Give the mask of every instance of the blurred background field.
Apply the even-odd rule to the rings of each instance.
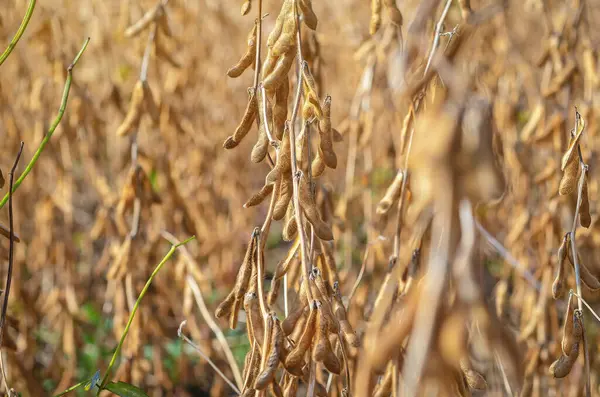
[[[252,85],[252,70],[233,80],[225,74],[246,49],[246,37],[256,15],[240,16],[241,1],[172,0],[166,5],[172,36],[160,36],[161,49],[150,52],[147,80],[159,106],[157,120],[143,116],[133,152],[131,136],[117,136],[141,69],[148,40],[146,33],[127,38],[123,32],[157,2],[142,0],[39,0],[25,34],[0,71],[0,168],[6,178],[22,140],[25,144],[17,176],[29,162],[58,110],[68,66],[88,36],[90,45],[75,68],[66,113],[33,170],[14,195],[14,228],[21,241],[17,243],[4,346],[9,385],[26,396],[53,395],[107,367],[140,290],[169,247],[164,230],[181,240],[196,236],[186,247],[189,257],[179,251],[161,270],[141,304],[113,376],[144,389],[149,396],[227,396],[231,390],[199,355],[176,336],[180,321],[188,320],[185,331],[230,377],[231,372],[214,335],[202,317],[186,278],[190,276],[197,282],[211,314],[232,287],[252,229],[261,224],[267,213],[267,204],[247,209],[242,204],[263,185],[269,164],[248,161],[254,138],[244,140],[236,150],[224,150],[222,144],[240,122],[247,100],[246,89]],[[462,48],[453,72],[472,78],[472,91],[488,100],[494,107],[493,128],[501,146],[500,173],[505,177],[506,191],[498,203],[476,207],[477,218],[545,288],[535,290],[496,252],[483,241],[476,257],[482,268],[481,287],[489,306],[495,306],[499,284],[509,292],[499,316],[515,335],[525,356],[536,350],[539,358],[514,384],[532,384],[537,396],[581,396],[583,364],[579,363],[570,378],[557,382],[546,371],[560,350],[559,332],[563,311],[549,293],[561,237],[571,227],[575,198],[559,196],[560,164],[577,106],[587,124],[581,150],[590,168],[589,189],[592,225],[578,234],[581,257],[595,272],[599,272],[600,234],[597,224],[598,175],[598,60],[600,1],[588,0],[582,13],[581,27],[573,27],[583,1],[471,1],[473,11],[489,9],[491,14]],[[407,109],[397,99],[406,82],[398,65],[403,43],[385,28],[372,37],[369,33],[370,3],[358,0],[330,1],[312,0],[319,28],[305,36],[319,43],[320,93],[332,95],[332,121],[344,139],[335,145],[339,165],[318,180],[334,201],[332,221],[335,255],[346,296],[357,277],[367,246],[374,247],[349,317],[359,337],[366,331],[365,319],[385,275],[396,225],[377,216],[375,208],[404,162],[400,132]],[[29,3],[23,0],[5,0],[0,12],[0,44],[4,49],[18,28]],[[282,222],[275,222],[267,241],[266,269],[267,281],[291,245],[281,239]],[[228,330],[226,321],[218,320],[240,368],[250,347],[243,320],[236,330]],[[585,314],[592,369],[592,396],[599,391],[598,332],[593,317]],[[367,68],[374,70],[367,105],[362,102],[358,135],[352,134],[353,108]],[[543,302],[549,318],[539,319],[545,326],[519,339],[537,302]],[[487,369],[488,391],[474,395],[505,395],[500,369],[493,365]],[[569,81],[550,96],[543,92],[568,62],[576,64]],[[397,3],[404,16],[403,40],[411,38],[408,28],[421,3],[413,0]],[[282,1],[263,0],[264,33],[272,29]],[[141,169],[142,190],[137,228],[133,199],[135,166]],[[568,44],[560,44],[547,62],[538,61],[561,26]],[[449,9],[444,32],[463,23],[458,2]],[[444,1],[426,24],[428,43]],[[8,240],[0,242],[1,258],[8,258]],[[7,206],[0,213],[0,224],[8,225]],[[1,259],[0,275],[5,279],[7,259]],[[584,292],[594,308],[597,294]],[[435,141],[436,131],[425,131]]]

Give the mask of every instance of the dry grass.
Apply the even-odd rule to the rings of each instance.
[[[68,393],[110,395],[106,388],[134,385],[150,396],[395,396],[597,395],[600,391],[597,315],[600,266],[595,261],[600,243],[596,205],[600,192],[595,170],[598,156],[598,35],[594,28],[600,14],[598,2],[429,0],[398,2],[387,0],[326,2],[306,0],[186,1],[39,1],[18,43],[0,65],[0,166],[5,197],[0,203],[2,274],[6,301],[0,321],[4,387],[30,397]],[[7,47],[31,3],[24,0],[9,0],[0,17],[0,41]],[[9,205],[9,172],[23,141],[24,150],[14,176],[14,194]]]

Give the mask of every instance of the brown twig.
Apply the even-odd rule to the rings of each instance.
[[[24,143],[21,141],[18,153],[9,174],[9,188],[8,192],[9,196],[9,237],[9,252],[7,276],[2,307],[2,311],[0,317],[0,360],[1,362],[2,355],[3,337],[5,325],[12,278],[14,259],[14,227],[13,204],[13,193],[14,174],[23,151]],[[4,372],[4,365],[2,365],[2,373],[7,392],[11,389],[7,386],[6,375]]]

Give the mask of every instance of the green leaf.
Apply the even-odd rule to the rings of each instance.
[[[103,388],[112,392],[117,395],[121,397],[149,397],[145,392],[133,385],[120,381],[118,382],[110,382]]]

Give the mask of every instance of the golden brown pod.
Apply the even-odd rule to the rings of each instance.
[[[556,378],[562,378],[568,375],[577,359],[579,352],[579,344],[574,344],[571,349],[568,355],[561,355],[550,367],[550,373]]]
[[[275,138],[281,141],[284,139],[284,134],[288,111],[289,82],[288,78],[286,76],[275,92],[275,100],[273,106],[273,125],[274,129],[273,133]],[[288,146],[289,148],[289,141]]]
[[[588,193],[587,174],[585,179],[584,179],[582,188],[580,210],[579,215],[580,223],[582,227],[589,228],[591,224],[590,208],[589,203]]]
[[[574,192],[577,187],[577,179],[580,167],[578,159],[574,159],[574,160],[568,163],[565,168],[559,186],[559,195],[568,195]]]
[[[563,296],[565,289],[565,267],[564,263],[567,256],[568,251],[569,237],[570,233],[566,233],[564,236],[558,251],[557,269],[557,273],[554,281],[552,287],[552,293],[555,300]]]
[[[316,178],[317,177],[321,176],[325,170],[326,166],[321,154],[321,149],[319,148],[315,157],[311,165],[311,175]]]
[[[333,143],[331,123],[331,96],[327,95],[323,103],[322,110],[323,115],[319,122],[319,126],[320,142],[319,147],[323,160],[328,167],[334,169],[337,167],[337,157],[333,148]]]
[[[382,7],[381,0],[371,0],[371,15],[369,31],[372,36],[379,30],[381,23],[381,9]]]
[[[279,14],[276,20],[275,25],[269,36],[267,40],[267,47],[269,48],[273,47],[276,42],[282,34],[283,28],[284,23],[290,16],[293,17],[293,0],[284,0]]]
[[[284,341],[282,332],[279,321],[273,315],[274,319],[271,336],[270,350],[264,370],[258,375],[254,384],[254,388],[258,390],[263,390],[274,380],[274,376],[280,360],[280,354]]]
[[[269,184],[263,186],[260,191],[255,194],[244,204],[244,208],[248,208],[254,206],[255,206],[261,203],[270,195],[273,190],[274,186],[273,184]]]
[[[250,12],[252,3],[251,4],[251,0],[246,0],[242,3],[241,10],[241,15],[244,16],[248,14]]]
[[[323,111],[318,97],[317,90],[317,86],[314,77],[311,72],[307,62],[305,60],[302,64],[302,72],[304,93],[305,97],[305,101],[304,105],[309,107],[310,112],[305,112],[303,108],[303,115],[306,120],[310,119],[313,115],[319,119],[323,118]]]
[[[293,207],[290,203],[288,206],[284,220],[284,225],[282,235],[283,241],[292,241],[296,237],[297,231],[297,225],[294,213]]]
[[[404,174],[402,171],[398,171],[395,178],[386,191],[384,196],[379,203],[376,210],[377,214],[382,215],[387,213],[393,204],[398,200],[400,196],[402,183]]]
[[[256,237],[259,230],[255,229],[252,235],[246,251],[245,256],[239,270],[236,278],[236,282],[234,288],[235,293],[235,297],[242,302],[244,298],[244,296],[248,290],[253,269],[253,262],[255,257],[256,251]]]
[[[593,291],[600,289],[600,281],[596,276],[592,274],[588,268],[583,262],[578,252],[577,256],[581,279],[586,286],[588,288]],[[574,264],[573,253],[571,249],[570,244],[567,249],[568,249],[568,257],[574,268]]]
[[[247,51],[235,65],[230,68],[227,72],[227,76],[234,78],[241,76],[243,72],[255,62],[256,51],[257,33],[257,24],[255,23],[251,31],[248,36],[247,43]]]
[[[301,369],[304,362],[304,356],[310,349],[316,329],[317,310],[315,302],[313,301],[304,330],[295,347],[291,350],[286,358],[285,366],[288,371],[293,374],[301,373]]]
[[[308,180],[304,177],[301,177],[299,184],[299,199],[300,205],[309,223],[313,226],[315,233],[320,239],[328,241],[333,239],[333,234],[330,227],[321,219],[316,204],[311,196]]]
[[[290,202],[293,195],[293,184],[292,180],[291,173],[285,173],[282,177],[279,194],[273,212],[272,220],[280,220],[284,218]]]
[[[266,90],[272,92],[278,89],[288,78],[288,74],[294,62],[296,56],[295,45],[290,50],[283,54],[278,60],[273,69],[263,80],[263,85]]]
[[[282,323],[282,328],[284,335],[288,336],[291,335],[298,321],[305,312],[308,313],[307,305],[299,305],[298,307],[289,313]]]
[[[316,331],[316,342],[313,346],[312,356],[315,361],[323,363],[323,364],[328,371],[335,374],[339,374],[341,371],[341,365],[337,357],[333,351],[331,344],[328,337],[329,333],[329,329],[328,326],[329,322],[322,309],[323,305],[319,305],[317,310]]]
[[[146,91],[144,88],[144,83],[142,80],[138,80],[135,85],[133,91],[128,111],[125,118],[117,130],[117,136],[123,136],[129,134],[138,128],[142,114],[142,109],[144,105],[144,96]]]
[[[270,46],[271,52],[274,57],[279,57],[290,51],[293,51],[296,41],[297,22],[296,18],[290,7],[290,13],[289,11],[283,20],[283,24],[281,32],[272,46]],[[282,8],[282,13],[285,6],[285,2]]]
[[[403,18],[402,14],[398,8],[396,4],[396,0],[383,0],[383,2],[386,8],[392,23],[399,27],[401,27],[403,22]]]
[[[228,295],[219,305],[215,311],[215,316],[216,318],[220,318],[229,315],[233,306],[235,299],[235,292],[233,289]]]
[[[245,295],[243,304],[246,315],[247,328],[249,339],[251,346],[256,341],[258,345],[262,347],[264,331],[264,325],[262,317],[260,313],[259,303],[257,295],[253,292],[250,292]]]
[[[153,22],[157,21],[159,17],[161,17],[164,12],[164,8],[161,2],[160,2],[150,9],[137,21],[132,25],[125,30],[124,35],[128,38],[136,36]]]
[[[231,313],[230,311],[229,323],[230,329],[236,329],[237,327],[239,312],[243,302],[242,299],[235,298],[234,303],[233,302]]]
[[[575,309],[576,304],[575,303],[574,295],[570,295],[563,330],[563,335],[561,343],[561,347],[564,355],[568,355],[571,351],[574,345],[579,343],[582,339],[583,329],[581,314],[579,310]]]
[[[244,115],[240,123],[236,129],[233,135],[227,138],[223,145],[224,149],[231,149],[237,146],[245,136],[246,136],[250,129],[257,116],[258,110],[258,106],[254,89],[250,88],[248,91],[248,102],[245,110]]]
[[[272,108],[267,98],[263,97],[263,90],[259,89],[256,95],[257,99],[259,123],[258,137],[257,141],[252,150],[251,155],[251,161],[255,163],[261,162],[265,157],[267,153],[269,145],[269,139],[267,133],[267,128],[272,131]],[[265,125],[265,120],[269,125]]]
[[[287,122],[284,128],[282,140],[277,158],[276,163],[274,167],[267,175],[265,179],[265,184],[270,184],[274,183],[281,177],[288,178],[288,174],[291,175],[291,147],[289,137],[289,128]],[[290,183],[292,178],[289,178]],[[284,181],[282,178],[282,183]]]
[[[312,5],[312,0],[299,0],[298,4],[300,9],[300,14],[305,24],[312,30],[316,30],[318,22],[317,17],[313,10]]]
[[[473,369],[466,360],[460,360],[460,368],[470,389],[475,390],[483,390],[487,389],[487,383],[482,375],[478,372]]]

